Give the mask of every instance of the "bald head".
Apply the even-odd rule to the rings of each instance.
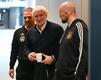
[[[63,23],[68,23],[69,25],[71,21],[72,23],[72,19],[73,21],[76,17],[76,11],[75,6],[72,2],[68,1],[67,1],[63,3],[59,6],[59,15]]]
[[[68,1],[67,1],[63,3],[62,3],[59,8],[59,10],[69,11],[67,12],[70,13],[70,14],[74,12],[76,12],[75,6],[72,2]]]

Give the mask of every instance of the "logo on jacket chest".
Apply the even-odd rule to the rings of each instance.
[[[71,39],[73,35],[73,32],[71,30],[70,32],[68,32],[66,37],[68,38],[66,39]]]
[[[24,33],[21,33],[20,36],[20,42],[24,42],[25,41],[25,37]]]

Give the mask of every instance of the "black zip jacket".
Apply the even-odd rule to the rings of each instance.
[[[25,26],[24,24],[21,28],[17,29],[14,33],[12,44],[11,52],[10,61],[10,68],[14,68],[14,66],[16,62],[17,58],[20,65],[20,62],[22,64],[30,64],[30,63],[25,55],[24,50],[25,39],[28,31],[27,30],[25,27]],[[28,66],[29,66],[30,65],[28,65]],[[26,65],[26,67],[27,67],[27,66]]]
[[[83,76],[81,77],[85,76],[84,77],[87,75],[88,71],[88,33],[87,26],[82,20],[78,19],[77,19],[74,21],[73,22],[69,28],[67,26],[67,28],[64,33],[61,40],[59,53],[59,57],[56,64],[57,71],[58,69],[60,73],[61,71],[61,74],[67,77],[68,80],[68,77],[74,75],[79,77]],[[62,79],[65,80],[67,79]]]

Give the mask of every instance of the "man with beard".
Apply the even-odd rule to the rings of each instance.
[[[64,33],[60,42],[59,57],[56,64],[56,72],[54,80],[86,80],[86,76],[88,71],[88,33],[87,26],[84,22],[84,21],[78,18],[77,17],[76,11],[75,7],[73,3],[69,1],[65,1],[67,2],[62,3],[59,8],[59,15],[63,23],[67,23],[68,24],[66,29]]]

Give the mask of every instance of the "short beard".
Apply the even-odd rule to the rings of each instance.
[[[62,23],[66,23],[67,21],[66,20],[62,20]]]

